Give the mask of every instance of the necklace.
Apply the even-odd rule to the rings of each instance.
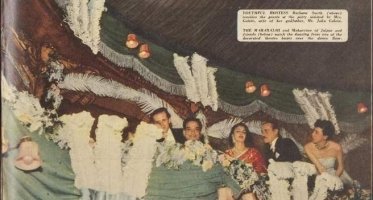
[[[233,149],[236,154],[240,154],[241,153],[247,149],[246,146],[244,149],[240,150],[238,150],[238,149],[234,147]]]
[[[325,149],[327,147],[328,143],[327,141],[323,147],[319,146],[316,142],[315,145],[315,147],[319,150]]]

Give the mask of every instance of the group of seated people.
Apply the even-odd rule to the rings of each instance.
[[[228,137],[230,148],[224,152],[223,156],[229,160],[238,159],[250,164],[258,175],[265,176],[267,173],[267,168],[270,161],[283,162],[288,162],[303,161],[304,159],[297,146],[291,139],[282,137],[279,133],[279,127],[275,121],[265,121],[262,125],[261,130],[263,139],[266,144],[263,156],[260,151],[254,147],[252,134],[245,123],[239,123],[233,126]],[[330,140],[335,133],[334,125],[329,121],[325,120],[317,120],[314,125],[312,136],[312,141],[304,145],[306,156],[315,166],[319,174],[326,172],[341,178],[344,184],[348,185],[352,185],[352,179],[344,172],[341,146],[336,142]],[[204,142],[204,138],[201,132],[202,128],[202,124],[200,120],[194,117],[191,117],[184,120],[182,129],[175,129],[171,127],[171,117],[166,108],[158,108],[150,115],[150,119],[153,124],[162,129],[163,137],[156,142],[177,143],[183,144],[188,140]],[[230,189],[228,197],[227,192],[220,194],[219,199],[258,199],[257,195],[250,191],[245,193],[233,194]],[[203,199],[205,198],[196,196],[196,199]],[[337,162],[337,169],[333,168]]]

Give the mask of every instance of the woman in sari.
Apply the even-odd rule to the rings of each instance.
[[[266,174],[267,172],[265,161],[262,155],[257,149],[253,147],[252,136],[247,126],[243,123],[240,123],[233,126],[230,133],[228,138],[231,148],[225,151],[225,155],[230,160],[238,159],[244,161],[244,162],[252,165],[255,172],[259,175]],[[243,199],[256,199],[255,194],[253,193],[244,194]]]

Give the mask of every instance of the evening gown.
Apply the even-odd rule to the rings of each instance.
[[[324,167],[329,174],[331,174],[335,175],[336,170],[334,169],[335,163],[336,165],[337,159],[334,157],[330,157],[326,158],[322,158],[318,159],[319,161]],[[344,184],[351,186],[353,185],[353,181],[352,179],[345,170],[344,170],[340,177],[340,178]]]

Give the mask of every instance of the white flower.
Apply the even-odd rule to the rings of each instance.
[[[204,161],[202,165],[202,168],[205,173],[208,169],[211,169],[214,163],[213,163],[210,161]]]
[[[191,160],[195,160],[196,159],[196,155],[192,153],[191,152],[188,156],[188,159]]]
[[[199,155],[203,155],[205,151],[205,149],[203,148],[197,148],[196,152],[198,156]]]

